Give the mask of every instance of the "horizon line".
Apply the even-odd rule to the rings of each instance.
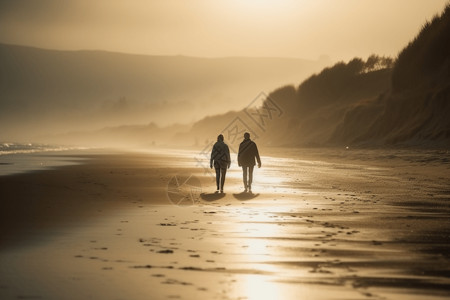
[[[107,53],[118,54],[140,56],[165,57],[181,57],[203,59],[228,59],[232,58],[245,59],[275,59],[298,60],[308,61],[315,62],[322,61],[328,61],[330,62],[335,61],[327,54],[322,54],[315,58],[307,58],[288,56],[252,56],[240,55],[218,56],[202,56],[183,54],[154,54],[135,52],[125,52],[118,50],[101,49],[87,48],[69,49],[65,48],[51,48],[43,46],[39,46],[26,44],[17,44],[8,42],[0,41],[0,45],[16,47],[30,48],[32,49],[52,51],[69,52],[105,52]],[[345,61],[345,59],[340,59],[336,61]]]

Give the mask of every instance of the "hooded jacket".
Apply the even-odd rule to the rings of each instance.
[[[251,166],[255,166],[255,157],[259,165],[260,164],[261,164],[260,156],[259,155],[258,149],[255,143],[249,139],[244,139],[244,141],[240,144],[239,148],[238,157],[238,162],[239,166],[244,166],[246,167]]]
[[[215,168],[219,167],[223,169],[227,168],[227,167],[231,162],[229,148],[223,141],[217,141],[214,145],[211,154],[210,162],[211,166],[214,163]]]

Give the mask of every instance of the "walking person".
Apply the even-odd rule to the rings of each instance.
[[[230,169],[231,162],[229,148],[224,142],[224,138],[222,134],[217,137],[217,141],[214,145],[212,149],[210,161],[210,168],[212,169],[214,165],[216,173],[216,181],[217,189],[216,193],[218,192],[223,193],[224,186],[227,168]]]
[[[238,155],[238,165],[242,166],[243,172],[243,180],[245,189],[245,193],[246,192],[252,193],[251,187],[253,180],[253,171],[255,164],[255,158],[260,169],[261,165],[261,162],[257,146],[255,142],[250,139],[250,135],[247,131],[244,135],[244,140],[240,143]]]

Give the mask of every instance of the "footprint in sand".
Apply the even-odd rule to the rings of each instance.
[[[171,284],[188,285],[192,285],[192,283],[181,281],[174,279],[167,279],[164,281],[160,283],[165,284]]]
[[[156,253],[160,253],[165,254],[170,254],[174,253],[174,251],[170,249],[164,249],[166,250],[161,250]]]

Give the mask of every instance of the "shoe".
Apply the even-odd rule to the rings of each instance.
[[[248,190],[249,193],[252,193],[251,187],[249,187]]]
[[[247,193],[248,189],[247,191],[247,188],[245,188],[244,193]]]
[[[220,193],[223,193],[223,190],[220,190]]]

